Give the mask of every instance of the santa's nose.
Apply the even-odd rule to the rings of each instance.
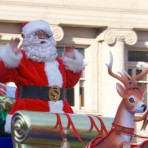
[[[42,34],[37,37],[40,39],[46,39],[46,36],[43,34]]]

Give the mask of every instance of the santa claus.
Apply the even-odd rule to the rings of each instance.
[[[48,22],[41,20],[34,20],[36,21],[31,21],[25,24],[22,29],[23,33],[23,39],[21,47],[17,47],[20,41],[18,38],[11,39],[10,43],[9,43],[0,48],[0,82],[4,83],[9,82],[13,82],[16,84],[17,88],[15,97],[16,101],[13,105],[11,110],[7,116],[6,119],[5,131],[9,133],[11,132],[11,120],[12,116],[15,112],[19,110],[36,111],[58,113],[74,113],[67,101],[63,100],[62,93],[62,88],[69,88],[74,87],[80,78],[83,66],[83,59],[81,54],[71,46],[65,47],[61,58],[57,57],[56,48],[56,43],[53,37],[53,34],[49,25]]]

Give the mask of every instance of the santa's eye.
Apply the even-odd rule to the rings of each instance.
[[[35,32],[35,36],[36,36],[40,38],[50,38],[52,36],[50,36],[45,32],[41,30]]]
[[[135,103],[135,99],[132,97],[130,97],[129,100],[130,103]]]

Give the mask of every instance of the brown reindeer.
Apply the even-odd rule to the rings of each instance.
[[[146,106],[143,101],[144,100],[143,96],[146,90],[146,85],[139,87],[137,85],[136,81],[144,76],[148,73],[148,70],[144,70],[139,74],[133,77],[130,76],[130,75],[123,71],[123,73],[119,72],[119,75],[112,72],[112,68],[113,60],[112,54],[110,52],[110,62],[107,66],[108,68],[108,72],[111,76],[115,78],[124,84],[124,87],[118,83],[116,84],[116,88],[118,93],[122,98],[122,100],[120,104],[116,113],[116,115],[112,124],[112,128],[106,136],[102,138],[97,137],[92,140],[87,144],[85,148],[131,148],[131,141],[132,137],[134,134],[134,119],[136,120],[134,116],[135,113],[140,113],[145,112],[147,107]],[[137,117],[137,121],[141,119],[140,118],[138,119]]]

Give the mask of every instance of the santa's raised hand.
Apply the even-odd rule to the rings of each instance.
[[[20,52],[21,48],[22,47],[18,47],[20,40],[19,38],[14,38],[13,40],[13,37],[9,43],[12,48],[12,51],[13,49],[14,53],[16,53],[16,54]]]
[[[70,58],[74,59],[75,57],[74,47],[72,46],[67,46],[63,49],[65,50],[63,51],[65,56]]]

